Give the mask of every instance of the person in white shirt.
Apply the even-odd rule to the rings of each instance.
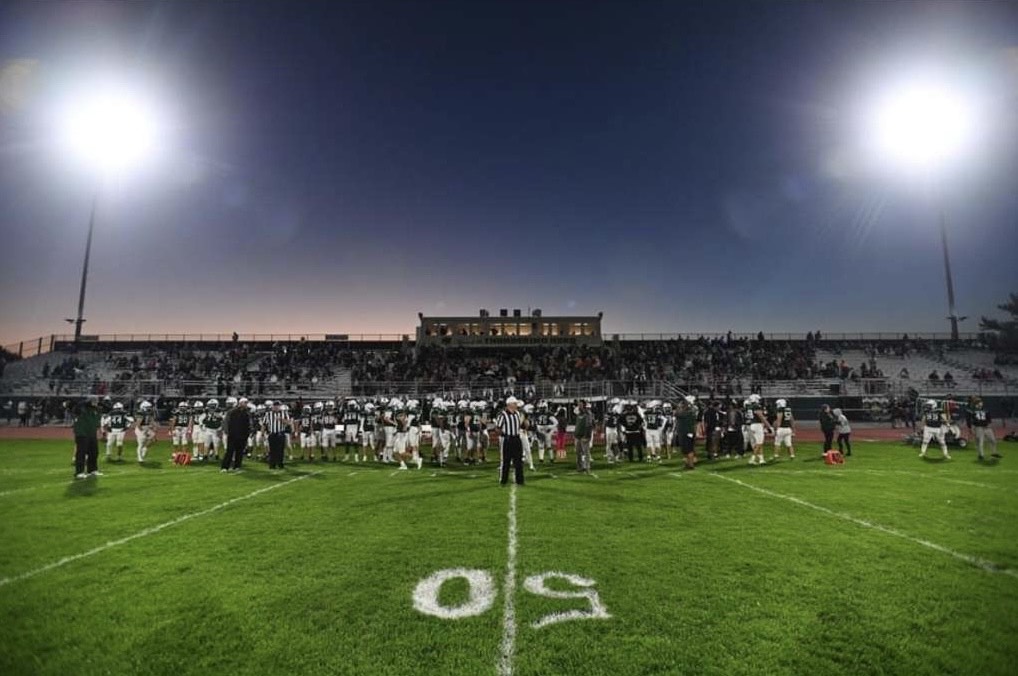
[[[851,428],[848,420],[840,408],[834,408],[833,412],[835,419],[838,436],[837,439],[839,450],[844,456],[852,456],[850,440]]]

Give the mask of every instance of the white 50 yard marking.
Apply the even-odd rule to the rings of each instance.
[[[533,594],[556,599],[586,598],[589,602],[591,607],[590,611],[573,610],[559,613],[553,613],[545,616],[531,625],[535,630],[551,624],[573,620],[592,619],[610,619],[611,615],[607,611],[594,587],[595,581],[576,575],[559,572],[547,572],[529,577],[524,582],[525,589]],[[575,591],[561,591],[548,588],[545,583],[549,579],[561,579],[583,589]]]
[[[458,568],[441,570],[420,581],[414,590],[413,597],[414,608],[424,614],[444,619],[456,620],[481,615],[493,606],[496,595],[496,589],[492,575],[486,570]],[[469,596],[466,602],[458,606],[450,607],[441,605],[438,598],[441,587],[447,580],[464,577],[469,587]]]
[[[284,482],[256,490],[248,494],[234,498],[204,510],[187,514],[167,522],[143,530],[117,540],[111,541],[85,552],[66,557],[41,567],[16,576],[0,579],[0,587],[27,579],[68,564],[103,552],[109,549],[123,545],[137,539],[151,535],[189,520],[204,516],[221,510],[235,503],[251,499],[259,495],[285,486],[321,473],[314,472],[307,475],[299,476]]]
[[[481,615],[492,608],[497,592],[494,576],[486,570],[457,568],[437,571],[418,583],[412,595],[414,608],[423,614],[445,619],[456,620]],[[530,593],[552,599],[586,599],[590,605],[590,611],[576,610],[549,614],[534,622],[531,626],[537,630],[552,624],[574,620],[611,618],[594,587],[596,581],[577,575],[560,572],[545,572],[526,578],[524,588]],[[517,583],[517,489],[515,483],[510,485],[510,502],[508,516],[507,560],[504,582],[505,586],[502,635],[496,667],[499,676],[512,676],[517,626],[515,599]],[[469,588],[468,599],[458,606],[443,606],[438,599],[442,584],[454,578],[466,579]],[[580,589],[574,591],[551,589],[545,584],[548,579],[562,580]]]
[[[938,544],[912,536],[897,530],[816,505],[796,497],[782,494],[745,483],[739,480],[712,472],[711,476],[731,482],[768,496],[788,501],[849,522],[909,541],[948,555],[989,572],[1000,573],[1014,577],[1018,577],[1018,571],[1011,569],[1005,568],[993,562],[958,552]]]

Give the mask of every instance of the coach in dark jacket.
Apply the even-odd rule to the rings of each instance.
[[[248,399],[241,397],[234,408],[230,409],[226,414],[224,424],[227,439],[226,450],[221,466],[221,472],[232,470],[240,470],[243,457],[252,429],[252,422],[248,407]]]
[[[829,405],[824,403],[820,412],[819,417],[820,426],[824,436],[824,443],[823,450],[825,453],[833,447],[833,436],[837,425],[837,421]]]
[[[90,398],[78,404],[74,410],[73,430],[75,439],[75,478],[84,479],[89,475],[96,476],[101,475],[97,467],[98,451],[97,432],[100,426],[100,415],[95,401]]]

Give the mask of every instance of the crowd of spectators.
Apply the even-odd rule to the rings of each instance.
[[[545,346],[468,348],[456,346],[415,346],[407,341],[380,346],[342,342],[298,341],[264,344],[233,341],[211,346],[191,343],[137,345],[129,352],[110,351],[101,359],[85,363],[73,354],[43,373],[55,395],[69,382],[77,382],[95,394],[119,394],[131,382],[167,382],[188,394],[206,391],[211,380],[216,394],[297,393],[315,388],[348,370],[354,386],[362,389],[376,383],[409,383],[495,392],[520,391],[539,385],[613,381],[617,392],[641,396],[652,382],[667,381],[689,391],[741,394],[769,381],[884,380],[888,377],[878,366],[876,357],[907,356],[919,353],[941,356],[947,345],[904,336],[897,340],[871,341],[832,341],[812,332],[803,340],[789,340],[725,336],[636,341],[608,341],[598,346]],[[854,367],[842,358],[819,360],[817,355],[819,348],[838,356],[846,350],[866,352],[868,359]],[[1005,380],[1000,370],[979,369],[973,377],[982,380]],[[952,375],[935,373],[927,375],[927,383],[951,383]],[[980,348],[978,341],[963,341],[962,348]],[[896,373],[899,380],[910,378],[907,367]]]

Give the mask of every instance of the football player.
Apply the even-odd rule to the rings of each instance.
[[[534,413],[535,408],[533,404],[528,403],[523,406],[520,427],[520,436],[522,447],[522,454],[523,460],[529,467],[532,472],[535,469],[531,451],[531,441],[532,427],[531,418]],[[499,455],[501,458],[501,449],[499,449]],[[501,442],[501,434],[499,439]]]
[[[417,464],[417,469],[421,468],[420,456],[412,458],[408,448],[408,442],[410,421],[410,417],[403,402],[398,399],[391,403],[394,414],[393,451],[394,456],[399,459],[399,470],[408,470],[406,462],[409,457]]]
[[[433,401],[431,410],[432,462],[444,467],[445,462],[448,457],[451,437],[448,426],[448,419],[445,402],[441,398],[437,398]]]
[[[644,420],[635,402],[630,400],[624,408],[620,420],[623,433],[625,437],[626,453],[630,462],[634,461],[634,451],[638,451],[639,462],[643,463],[646,441]]]
[[[534,424],[537,433],[536,438],[538,449],[539,460],[543,463],[545,460],[545,452],[548,451],[549,458],[550,462],[554,463],[555,457],[552,444],[553,435],[557,425],[557,419],[551,414],[548,402],[544,401],[539,401],[537,408],[537,412]]]
[[[156,439],[156,430],[158,426],[156,418],[156,412],[152,404],[147,401],[142,401],[139,407],[139,413],[135,421],[135,430],[137,442],[137,462],[143,463],[150,447]]]
[[[669,402],[662,403],[662,419],[661,444],[663,452],[666,458],[671,459],[672,454],[675,420],[673,405]]]
[[[386,463],[390,463],[394,462],[394,449],[396,428],[395,411],[397,405],[401,407],[401,403],[395,396],[386,403],[381,413],[382,441],[383,446],[382,455],[382,462]]]
[[[614,464],[617,458],[621,462],[621,454],[619,451],[619,442],[618,421],[621,410],[620,402],[618,398],[612,398],[605,408],[603,424],[605,439],[605,459],[608,464]]]
[[[343,441],[345,452],[344,461],[349,462],[351,454],[353,454],[353,460],[358,463],[361,459],[359,453],[359,443],[357,437],[361,424],[360,403],[355,399],[351,398],[346,401],[341,414],[341,421],[343,432]]]
[[[334,401],[330,400],[325,403],[324,410],[322,414],[322,422],[321,443],[322,449],[321,456],[323,461],[329,461],[331,453],[335,459],[334,450],[336,445],[337,427],[339,424],[339,419],[336,414],[336,405]]]
[[[363,455],[365,462],[372,456],[377,461],[375,430],[376,430],[377,418],[375,411],[375,405],[369,401],[364,406],[364,411],[360,418],[359,431],[361,438],[361,443],[363,450]]]
[[[191,417],[191,413],[187,401],[182,400],[178,404],[177,408],[173,415],[172,422],[172,441],[174,453],[182,453],[186,452],[189,441]]]
[[[780,450],[782,446],[787,446],[789,455],[789,459],[795,459],[795,452],[793,444],[794,428],[794,418],[792,410],[787,404],[786,399],[778,399],[775,403],[776,411],[774,445],[773,460],[778,460],[780,455]]]
[[[127,414],[121,402],[113,403],[111,411],[104,418],[102,423],[106,433],[106,460],[110,461],[114,445],[117,450],[116,458],[118,462],[123,461],[123,446],[127,428],[133,423],[133,418]]]
[[[644,417],[647,447],[651,462],[652,461],[660,462],[661,438],[664,423],[662,410],[660,401],[652,400],[644,405],[645,411]]]
[[[936,439],[942,451],[944,459],[950,460],[951,456],[948,452],[946,442],[946,426],[948,422],[944,413],[940,408],[935,400],[929,399],[924,404],[922,417],[924,425],[920,454],[920,458],[925,458],[927,449],[930,441]]]
[[[990,413],[985,410],[983,400],[977,396],[972,398],[971,405],[967,412],[967,426],[970,431],[974,430],[975,437],[977,441],[978,461],[984,461],[984,441],[989,440],[992,449],[991,454],[993,458],[1000,458],[997,448],[997,443],[992,427],[992,419]]]
[[[303,459],[311,460],[313,455],[314,441],[314,437],[312,421],[313,415],[312,406],[306,404],[302,406],[301,414],[298,419],[298,427],[302,460]]]
[[[773,429],[766,418],[760,395],[755,393],[750,395],[746,402],[745,409],[745,416],[749,426],[749,440],[752,450],[749,465],[766,465],[763,448],[765,429],[772,433]]]
[[[192,456],[196,459],[199,457],[200,445],[204,436],[204,430],[202,426],[202,420],[204,413],[204,404],[200,401],[195,401],[191,407],[191,425],[190,436],[192,448]]]
[[[415,399],[411,399],[407,403],[408,430],[407,437],[407,449],[411,456],[417,464],[420,470],[424,461],[420,453],[421,425],[421,415],[419,401]]]
[[[202,421],[202,425],[204,429],[203,450],[201,459],[218,459],[218,451],[222,446],[223,413],[220,409],[218,400],[213,398],[206,401],[205,412]]]

